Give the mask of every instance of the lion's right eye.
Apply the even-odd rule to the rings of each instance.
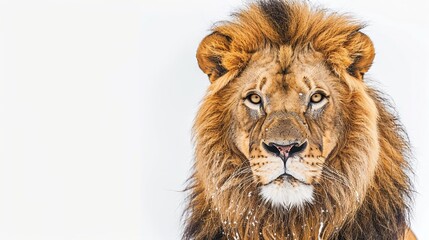
[[[262,106],[262,97],[259,95],[255,93],[251,93],[247,95],[244,102],[246,106],[252,109],[257,110]]]
[[[250,94],[247,98],[251,103],[256,104],[260,104],[261,102],[261,97],[259,95],[255,94]]]

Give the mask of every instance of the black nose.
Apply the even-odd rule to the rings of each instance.
[[[306,147],[307,146],[307,142],[306,141],[302,143],[297,143],[297,142],[286,145],[276,144],[278,143],[271,142],[267,144],[263,143],[264,148],[269,152],[270,152],[278,156],[285,162],[289,157],[293,156],[293,155],[303,151]]]

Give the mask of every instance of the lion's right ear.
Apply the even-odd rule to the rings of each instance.
[[[210,83],[213,83],[216,79],[220,77],[228,71],[222,64],[222,60],[229,50],[230,46],[231,39],[227,36],[221,34],[217,32],[213,32],[213,33],[205,37],[200,44],[198,48],[196,56],[200,69],[209,76]]]

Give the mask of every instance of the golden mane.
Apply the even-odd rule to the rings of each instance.
[[[310,47],[326,56],[326,61],[332,68],[334,72],[340,75],[347,71],[353,75],[358,76],[370,68],[374,55],[374,49],[371,44],[366,44],[371,40],[359,31],[365,26],[344,15],[330,14],[324,9],[313,9],[305,3],[274,1],[261,1],[255,4],[251,4],[246,10],[232,14],[235,20],[231,22],[226,21],[218,23],[213,29],[213,33],[205,38],[200,45],[197,55],[200,65],[205,73],[209,74],[211,81],[230,71],[242,70],[246,65],[254,52],[269,46],[279,46],[287,43],[294,49],[302,49]],[[368,59],[359,59],[363,56],[372,56]],[[205,41],[211,41],[208,45],[204,44]],[[213,63],[207,64],[207,59]]]
[[[363,80],[363,75],[370,68],[374,55],[374,49],[370,39],[360,31],[364,26],[348,17],[313,8],[303,3],[275,0],[256,2],[244,10],[234,14],[233,21],[222,22],[213,27],[213,32],[201,42],[197,56],[200,67],[209,77],[212,83],[197,115],[193,131],[195,144],[195,161],[193,173],[188,182],[188,204],[184,215],[185,221],[184,239],[336,239],[402,239],[407,229],[412,188],[408,175],[411,171],[408,161],[409,151],[406,135],[395,115],[391,113],[388,103],[379,92],[367,86]],[[233,80],[245,69],[253,54],[266,48],[279,48],[285,44],[294,49],[311,49],[322,54],[331,71],[343,81],[342,100],[347,107],[343,109],[345,135],[343,141],[331,156],[333,164],[344,173],[343,177],[362,189],[354,191],[348,186],[326,182],[321,185],[325,192],[313,203],[300,208],[285,209],[267,204],[263,199],[256,197],[256,184],[250,180],[252,175],[247,158],[242,155],[233,141],[236,134],[232,129],[237,120],[233,116],[233,106],[236,100],[233,96],[237,90]],[[371,158],[372,151],[377,153],[374,172],[367,184],[358,185],[363,177],[355,167]],[[341,161],[347,158],[348,164]]]

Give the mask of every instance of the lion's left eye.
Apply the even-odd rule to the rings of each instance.
[[[311,103],[318,103],[322,101],[325,97],[322,93],[316,93],[312,95],[310,99]]]
[[[326,104],[328,101],[328,96],[323,92],[322,92],[319,91],[314,93],[310,96],[309,103],[311,107],[311,109],[316,110],[321,108],[326,105]]]

